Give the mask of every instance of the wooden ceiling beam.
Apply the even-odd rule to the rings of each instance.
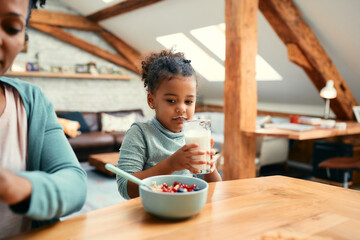
[[[135,66],[139,69],[140,69],[141,54],[140,53],[125,42],[106,30],[104,30],[97,33],[104,39],[104,40],[121,54],[125,58]]]
[[[138,74],[138,69],[132,64],[122,57],[116,54],[109,52],[75,36],[57,27],[52,26],[44,24],[33,23],[29,25],[38,30],[48,34],[54,37],[70,44],[74,46],[106,60],[113,63],[123,67]]]
[[[319,92],[326,84],[327,80],[334,80],[334,85],[338,93],[337,98],[332,100],[330,105],[332,110],[338,119],[347,120],[354,120],[354,116],[352,111],[352,107],[358,104],[349,87],[338,71],[336,67],[309,26],[305,22],[301,17],[301,13],[292,0],[259,0],[259,7],[262,13],[280,38],[288,48],[289,60],[302,67]]]
[[[256,139],[255,135],[247,136],[246,131],[255,131],[257,108],[257,85],[255,77],[255,59],[257,52],[257,46],[258,42],[257,35],[257,22],[258,0],[225,0],[226,45],[225,77],[224,90],[224,105],[225,127],[224,135],[225,139],[223,147],[224,159],[223,179],[226,180],[255,177],[256,173],[255,167],[256,143]]]
[[[86,17],[94,22],[98,22],[118,15],[138,9],[164,0],[127,0],[111,6],[94,13]]]
[[[56,12],[45,10],[37,9],[33,9],[31,15],[29,23],[32,24],[45,24],[58,27],[70,28],[74,29],[90,31],[101,31],[102,27],[96,23],[90,20],[85,17],[78,15],[69,14]]]

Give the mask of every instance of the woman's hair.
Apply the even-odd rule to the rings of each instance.
[[[172,49],[170,50],[163,50],[158,53],[152,53],[146,57],[142,63],[142,81],[144,81],[144,86],[148,92],[153,93],[159,87],[161,82],[165,80],[171,80],[174,76],[178,75],[185,76],[195,76],[195,72],[193,68],[190,63],[192,61],[185,59],[184,54],[180,52],[174,53]]]
[[[37,3],[40,2],[40,5],[42,8],[45,4],[46,0],[29,0],[28,15],[27,13],[26,23],[28,24],[31,14],[31,10],[33,9],[37,9]]]

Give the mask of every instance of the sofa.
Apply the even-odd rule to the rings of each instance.
[[[265,137],[257,136],[256,139],[256,157],[255,162],[256,166],[257,174],[259,174],[260,168],[263,166],[278,163],[285,163],[288,158],[289,146],[289,140],[284,138],[271,137],[267,136]],[[214,140],[214,148],[218,149],[221,153],[221,147],[224,141],[224,114],[221,112],[198,112],[194,114],[194,118],[203,119],[207,119],[211,120],[211,135]],[[288,119],[281,118],[277,118],[266,116],[257,116],[257,127],[260,127],[261,123],[268,120],[274,123],[288,122]]]
[[[89,155],[97,153],[118,152],[123,140],[126,131],[132,122],[143,120],[143,113],[141,109],[135,109],[133,110],[105,111],[103,112],[80,112],[58,111],[56,113],[59,118],[63,118],[79,122],[80,126],[80,134],[75,137],[68,137],[69,142],[73,149],[79,161],[83,162],[88,160]],[[120,131],[115,130],[107,131],[104,129],[103,122],[106,119],[105,116],[120,120],[127,118],[126,127],[122,126],[119,126]],[[129,116],[136,117],[129,122]],[[116,125],[122,125],[121,122]]]

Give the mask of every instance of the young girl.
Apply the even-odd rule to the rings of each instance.
[[[142,63],[142,78],[144,85],[148,92],[147,101],[150,108],[155,110],[156,116],[151,120],[145,123],[134,123],[127,132],[121,146],[118,167],[139,178],[143,179],[151,176],[172,174],[193,176],[201,171],[191,166],[194,164],[206,164],[204,160],[193,159],[193,156],[204,155],[206,152],[197,150],[198,144],[185,144],[184,135],[182,131],[184,121],[192,119],[195,109],[197,83],[195,76],[195,72],[190,63],[190,60],[185,59],[183,53],[174,53],[170,50],[164,50],[159,53],[150,54]],[[121,195],[127,199],[139,196],[139,192],[138,185],[119,176],[117,176],[118,189]],[[212,156],[212,160],[207,163],[211,165],[211,173],[203,175],[204,180],[210,182],[221,181],[221,177],[215,167],[215,162]],[[210,155],[214,155],[213,149]]]

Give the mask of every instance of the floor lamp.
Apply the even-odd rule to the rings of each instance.
[[[337,92],[335,88],[334,89],[334,84],[333,80],[328,80],[325,87],[321,89],[320,94],[320,96],[326,100],[325,107],[324,118],[327,119],[328,119],[330,110],[330,99],[332,99],[336,98],[337,94]]]

